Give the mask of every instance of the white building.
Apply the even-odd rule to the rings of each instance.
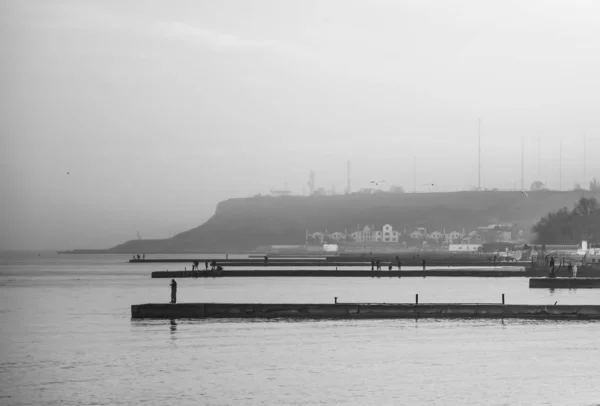
[[[362,230],[358,230],[350,234],[353,239],[358,242],[398,242],[400,237],[401,233],[393,229],[391,225],[387,224],[382,227],[382,230],[376,230],[374,226],[365,226]]]
[[[382,241],[385,242],[398,242],[401,234],[397,231],[392,229],[394,228],[389,224],[385,224],[382,229]]]

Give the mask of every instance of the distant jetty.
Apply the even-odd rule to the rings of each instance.
[[[529,271],[493,269],[488,270],[476,269],[446,269],[414,270],[393,271],[347,270],[317,269],[312,269],[308,270],[280,269],[272,268],[274,269],[252,270],[194,271],[188,270],[180,271],[156,271],[151,273],[151,278],[191,278],[214,277],[344,277],[381,278],[392,277],[396,278],[407,277],[535,277],[533,276],[541,277],[547,275],[547,272],[537,271]]]
[[[532,288],[559,289],[600,289],[600,277],[592,278],[578,277],[576,278],[531,278],[529,281],[529,287]]]
[[[399,260],[402,267],[410,267],[421,266],[424,259],[427,266],[446,267],[500,267],[504,266],[521,267],[532,266],[530,261],[493,262],[486,257],[479,256],[475,257],[455,256],[426,256],[419,257],[401,256],[395,257],[385,256],[359,257],[329,257],[321,259],[305,258],[269,258],[267,262],[263,259],[220,259],[216,258],[208,259],[180,258],[148,259],[130,259],[129,262],[138,264],[149,263],[185,263],[190,264],[197,260],[204,267],[204,263],[213,261],[223,266],[232,267],[255,267],[259,266],[290,267],[308,266],[313,267],[356,267],[371,268],[371,260],[379,260],[382,267],[387,269],[391,264],[393,268],[397,268]]]
[[[600,320],[600,305],[547,305],[463,304],[459,303],[441,304],[384,304],[360,303],[301,304],[189,303],[179,304],[144,304],[131,306],[131,318],[136,319],[165,319],[182,318],[193,319],[216,318],[267,319],[279,318],[288,319],[407,319],[430,318],[496,318],[551,319]]]

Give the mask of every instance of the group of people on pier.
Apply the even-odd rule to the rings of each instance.
[[[547,255],[544,260],[549,272],[549,278],[556,278],[558,272],[565,264],[564,258],[561,258],[558,268],[556,265],[555,259],[553,256]],[[571,261],[567,265],[567,269],[569,277],[573,278],[577,277],[578,268],[577,263],[573,264]],[[582,263],[583,266],[583,260]]]
[[[380,260],[378,259],[372,259],[371,262],[371,271],[381,271],[381,267],[382,265]],[[402,262],[400,260],[399,256],[395,256],[396,262],[396,266],[397,266],[399,271],[400,271],[402,266]],[[426,269],[426,260],[421,258],[421,262],[423,270],[424,272]],[[388,270],[391,271],[393,270],[393,263],[389,262],[388,266]]]
[[[196,277],[203,276],[209,276],[209,272],[216,272],[217,276],[221,276],[221,272],[223,271],[223,266],[216,263],[216,261],[205,261],[205,270],[201,273],[199,267],[200,261],[194,260],[192,264],[191,274],[188,274],[188,276]]]

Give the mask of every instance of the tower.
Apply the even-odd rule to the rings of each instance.
[[[521,143],[522,148],[521,170],[521,189],[522,191],[526,190],[524,188],[524,137],[522,137]]]
[[[583,139],[583,186],[585,189],[588,185],[587,186],[586,172],[587,168],[586,167],[586,138],[587,138],[585,133],[584,132]]]
[[[478,123],[478,189],[481,190],[481,118],[479,118]]]

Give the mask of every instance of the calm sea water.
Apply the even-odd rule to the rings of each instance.
[[[129,305],[170,300],[169,279],[150,279],[150,271],[166,269],[165,264],[128,264],[129,255],[0,254],[0,404],[13,405],[137,404],[244,405],[381,405],[390,404],[589,405],[600,404],[600,323],[578,321],[458,320],[265,321],[221,320],[131,321]],[[600,292],[593,290],[528,290],[526,278],[316,278],[236,278],[206,279],[179,279],[178,302],[222,301],[227,302],[332,302],[335,295],[342,301],[379,302],[412,302],[417,292],[421,302],[499,302],[504,292],[508,303],[600,304]]]

